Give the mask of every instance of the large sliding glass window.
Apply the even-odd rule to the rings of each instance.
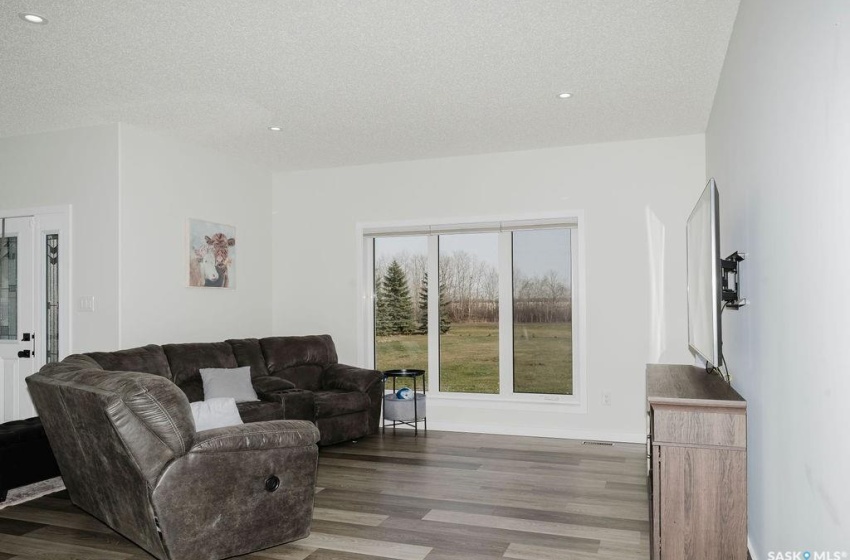
[[[562,401],[575,394],[574,312],[575,308],[577,226],[565,220],[563,224],[548,221],[537,226],[526,221],[513,227],[511,223],[485,224],[480,227],[429,227],[420,232],[365,234],[372,260],[370,268],[374,304],[372,310],[374,365],[379,370],[406,368],[425,369],[433,378],[428,387],[446,394],[472,394]]]

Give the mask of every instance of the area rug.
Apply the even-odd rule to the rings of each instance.
[[[62,477],[56,477],[47,480],[9,490],[5,501],[0,503],[0,509],[16,505],[53,493],[66,489]]]

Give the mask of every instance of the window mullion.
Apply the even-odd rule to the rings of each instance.
[[[499,282],[499,362],[500,396],[512,396],[514,392],[513,370],[514,366],[513,315],[513,265],[512,232],[504,231],[499,234],[499,260],[498,264]]]
[[[435,394],[439,393],[440,357],[440,303],[439,299],[440,293],[439,287],[442,280],[439,274],[439,235],[429,235],[428,240],[428,253],[427,266],[429,283],[428,292],[428,331],[427,335],[428,341],[428,391]]]

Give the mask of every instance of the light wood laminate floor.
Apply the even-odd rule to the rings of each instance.
[[[649,553],[645,447],[620,443],[610,447],[583,445],[578,441],[510,436],[434,432],[414,438],[411,431],[401,430],[395,435],[377,436],[320,450],[318,491],[311,537],[242,557],[258,560],[364,560],[380,558],[403,560],[478,560],[500,558],[527,560],[603,559],[616,560],[648,559]],[[151,559],[149,555],[71,504],[63,492],[0,511],[0,559]]]

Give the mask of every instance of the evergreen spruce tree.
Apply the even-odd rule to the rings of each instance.
[[[418,306],[420,310],[420,318],[417,330],[417,334],[427,334],[428,328],[428,276],[426,271],[419,293],[419,297]]]
[[[413,332],[413,306],[405,273],[397,261],[393,260],[388,268],[382,282],[382,295],[379,299],[383,299],[384,315],[386,323],[387,334],[409,334]]]
[[[375,307],[375,334],[378,336],[387,336],[390,332],[387,313],[386,298],[384,293],[382,277],[376,280],[375,291],[376,298]]]
[[[428,330],[428,275],[426,271],[422,286],[419,293],[420,320],[417,331],[420,334],[427,334]],[[440,282],[439,291],[440,325],[440,333],[444,334],[450,330],[450,322],[447,307],[449,302],[445,300],[445,284]]]

